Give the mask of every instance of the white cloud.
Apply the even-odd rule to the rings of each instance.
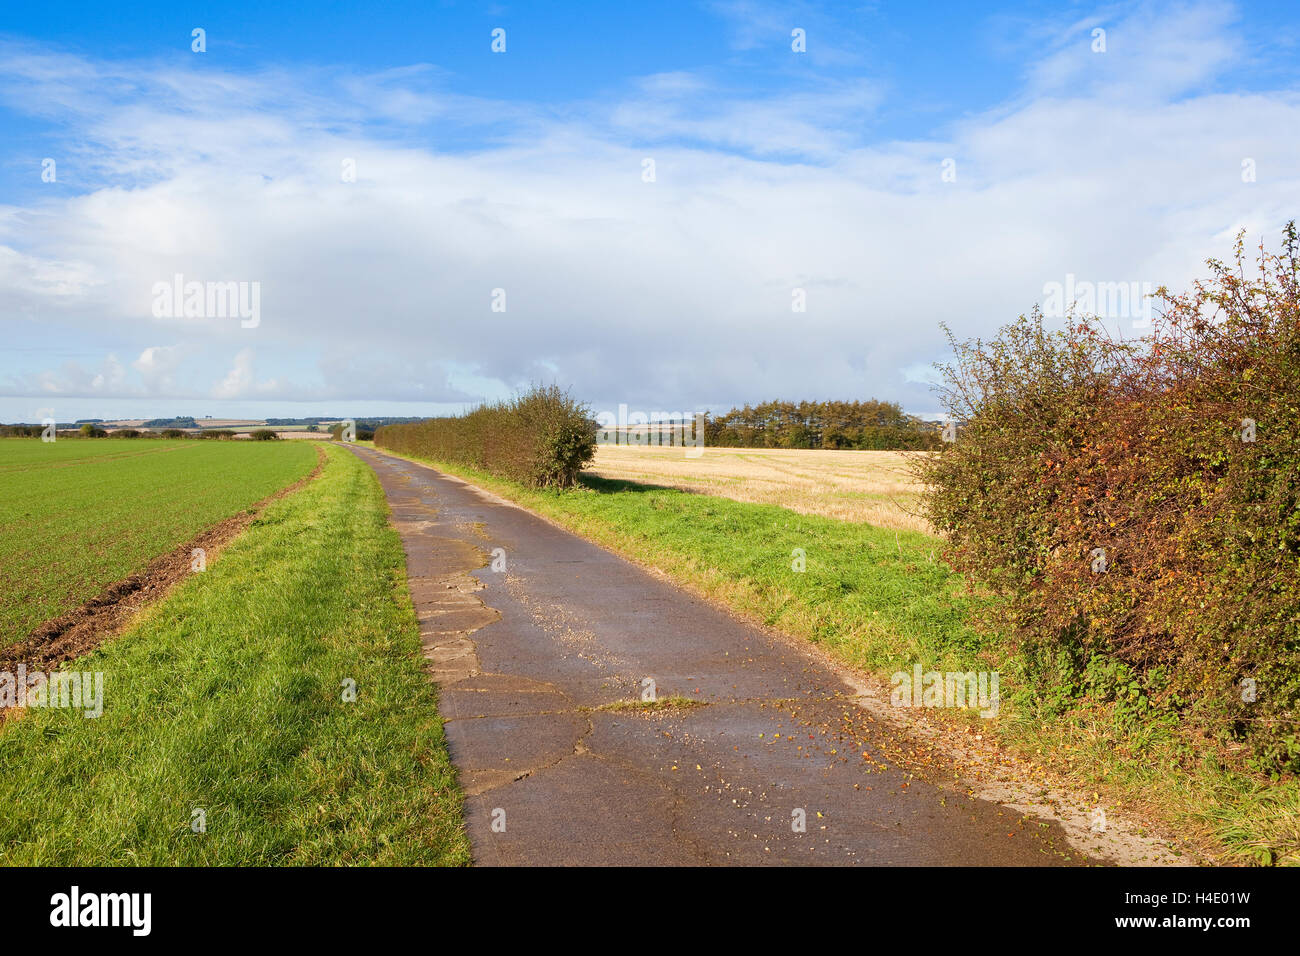
[[[1142,5],[1128,18],[1109,12],[1107,60],[1088,60],[1088,20],[1057,30],[1015,101],[969,117],[933,141],[861,144],[879,93],[872,80],[826,82],[815,92],[745,99],[694,73],[648,77],[629,98],[555,113],[442,95],[437,71],[422,67],[371,76],[274,73],[246,77],[94,62],[29,51],[0,65],[0,95],[71,123],[104,188],[0,214],[0,306],[41,326],[33,341],[93,337],[138,358],[126,369],[9,370],[6,394],[106,394],[288,401],[370,399],[452,403],[552,377],[603,408],[621,401],[656,409],[772,398],[895,396],[916,408],[933,406],[917,371],[942,354],[941,320],[963,335],[985,333],[1040,300],[1044,283],[1065,278],[1186,284],[1239,224],[1270,232],[1296,213],[1300,93],[1204,93],[1206,81],[1240,53],[1228,13],[1207,4],[1166,16]],[[228,319],[154,320],[149,291],[178,272],[193,280],[261,282],[262,322],[255,330]],[[497,146],[442,153],[420,138],[386,135],[434,116],[449,123],[496,123],[508,133]],[[807,290],[808,312],[791,313],[791,289]],[[356,160],[357,183],[339,182],[342,159]],[[1259,181],[1241,182],[1242,158],[1255,159]],[[490,311],[494,288],[507,290],[507,312]],[[643,157],[656,159],[656,182],[641,181]],[[385,136],[363,122],[372,109],[382,114]],[[956,182],[941,181],[943,159],[955,159]]]
[[[174,394],[176,390],[175,374],[180,366],[186,351],[182,346],[150,346],[141,352],[138,358],[131,365],[140,375],[146,392],[157,394]]]
[[[254,375],[252,366],[253,350],[245,348],[236,355],[234,364],[223,380],[216,385],[212,392],[213,397],[220,399],[233,399],[246,398],[254,389]]]
[[[8,395],[61,397],[110,396],[121,394],[126,389],[126,371],[115,355],[109,354],[94,368],[86,368],[81,363],[73,361],[64,362],[58,368],[44,370],[37,373],[11,377],[0,390],[0,394]]]
[[[1119,97],[1155,103],[1194,90],[1242,56],[1241,42],[1232,30],[1238,14],[1230,4],[1146,2],[1131,8],[1113,4],[1047,38],[1053,52],[1034,63],[1030,70],[1030,95],[1066,94],[1076,96],[1084,92],[1105,99]],[[1104,52],[1094,41],[1094,30],[1104,31]]]

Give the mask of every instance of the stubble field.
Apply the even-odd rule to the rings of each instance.
[[[689,459],[681,447],[600,446],[589,472],[603,478],[648,483],[709,494],[744,502],[777,505],[798,512],[892,529],[933,533],[927,521],[918,514],[919,486],[909,471],[909,461],[914,453],[883,451],[849,451],[705,447],[701,456]]]

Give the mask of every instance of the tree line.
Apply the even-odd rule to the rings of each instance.
[[[897,403],[871,399],[864,401],[789,402],[775,400],[733,409],[724,414],[706,416],[705,441],[708,446],[811,449],[870,449],[877,450],[930,449],[940,447],[941,437],[938,428],[905,413]]]

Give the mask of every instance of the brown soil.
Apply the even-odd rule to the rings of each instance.
[[[112,584],[82,607],[41,624],[25,640],[0,650],[0,671],[13,671],[21,662],[30,671],[47,671],[86,654],[120,632],[136,613],[165,596],[180,580],[191,574],[191,556],[194,549],[203,549],[208,563],[271,503],[297,490],[320,475],[325,459],[324,451],[318,447],[318,464],[310,474],[241,512],[205,530],[193,539],[154,559],[144,570]]]

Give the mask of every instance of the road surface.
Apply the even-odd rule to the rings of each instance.
[[[888,755],[907,751],[909,743],[854,702],[854,689],[808,645],[738,620],[640,567],[488,493],[429,468],[370,449],[354,448],[375,470],[387,494],[407,556],[410,585],[454,763],[466,795],[466,820],[476,863],[490,865],[714,865],[718,864],[1049,865],[1089,862],[1070,849],[1059,824],[1018,827],[1019,813],[913,776]],[[654,707],[640,703],[653,688]]]

